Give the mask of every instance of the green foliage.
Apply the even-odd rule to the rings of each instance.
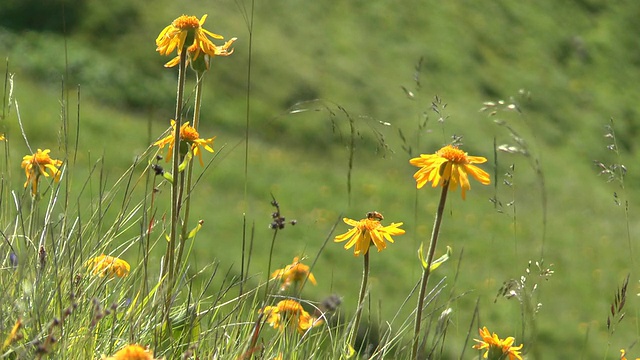
[[[451,245],[452,258],[432,275],[427,344],[442,348],[442,358],[471,357],[471,341],[484,324],[504,337],[514,335],[532,358],[611,357],[638,338],[635,311],[629,311],[613,337],[604,324],[617,286],[631,272],[630,284],[637,284],[637,229],[629,219],[640,196],[634,186],[640,176],[631,162],[638,157],[638,88],[630,85],[639,82],[636,2],[494,3],[409,2],[403,5],[381,0],[335,4],[288,2],[256,3],[252,49],[251,84],[247,84],[249,37],[242,9],[250,4],[222,3],[186,9],[174,3],[134,4],[130,2],[66,4],[67,34],[57,29],[60,1],[34,6],[9,1],[0,5],[0,46],[16,79],[14,98],[19,101],[22,126],[32,147],[51,148],[70,164],[60,192],[66,201],[45,197],[32,209],[18,164],[25,153],[15,103],[1,123],[8,136],[3,166],[2,229],[20,264],[15,270],[6,245],[1,280],[0,335],[5,336],[18,317],[24,319],[25,340],[13,346],[18,356],[33,356],[52,331],[59,342],[45,350],[53,358],[72,348],[71,358],[89,358],[114,352],[129,341],[152,345],[159,357],[196,351],[199,357],[237,358],[251,350],[250,339],[262,305],[267,268],[282,267],[298,254],[311,257],[319,286],[304,288],[304,298],[316,303],[335,291],[342,297],[341,315],[351,320],[357,299],[361,263],[330,239],[344,230],[341,216],[356,218],[376,209],[390,221],[403,221],[408,234],[382,253],[372,253],[370,285],[363,321],[377,325],[387,358],[406,353],[415,296],[410,294],[422,271],[417,251],[429,236],[438,196],[428,188],[415,193],[408,158],[433,152],[456,135],[463,135],[464,150],[490,159],[484,168],[493,175],[491,187],[474,184],[464,203],[454,191],[446,209],[438,257]],[[176,70],[161,67],[168,59],[154,53],[156,34],[184,11],[198,15],[210,13],[205,27],[228,38],[238,36],[233,57],[215,59],[205,85],[200,132],[203,137],[217,136],[213,160],[194,190],[192,220],[204,220],[203,228],[191,242],[173,310],[173,337],[184,339],[173,348],[161,339],[169,333],[160,314],[164,305],[155,289],[165,245],[170,188],[161,185],[151,207],[146,166],[154,154],[146,149],[167,127],[174,110]],[[260,335],[266,359],[296,347],[300,354],[338,355],[344,352],[343,328],[325,327],[309,334],[310,341],[281,337],[265,326]],[[102,252],[120,255],[133,265],[127,279],[96,279],[86,272],[84,261]],[[524,274],[541,288],[529,300],[544,303],[537,313],[513,296],[509,301],[496,293],[517,285]],[[278,234],[271,259],[268,255],[273,232],[268,229],[271,193],[280,201],[284,217],[298,221]],[[596,159],[605,164],[626,164],[630,170],[623,182],[606,183],[591,162]],[[617,153],[608,150],[602,127],[613,117]],[[46,228],[47,263],[40,266],[36,241]],[[556,273],[548,282],[529,261],[544,261],[541,271],[553,264]],[[245,167],[246,95],[251,88],[246,172]],[[486,100],[495,102],[495,115],[477,111]],[[151,218],[159,221],[148,241],[142,239]],[[449,332],[438,333],[436,324],[444,313]],[[514,151],[493,153],[494,137],[497,145],[515,146]],[[71,307],[64,329],[53,324]],[[638,310],[633,295],[625,306]],[[32,223],[32,234],[21,222]],[[82,101],[75,98],[78,83]]]

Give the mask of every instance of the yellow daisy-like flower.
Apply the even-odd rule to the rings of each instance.
[[[479,333],[482,338],[482,340],[473,339],[479,344],[472,345],[474,349],[483,350],[487,349],[483,356],[485,359],[494,360],[506,360],[507,358],[510,360],[522,360],[522,356],[520,355],[520,351],[524,345],[512,346],[515,340],[514,337],[508,337],[502,341],[495,332],[492,335],[486,327],[479,329]]]
[[[461,187],[462,197],[465,200],[466,191],[471,189],[468,177],[470,173],[476,180],[485,185],[490,184],[490,178],[489,174],[473,164],[480,164],[487,161],[485,157],[469,156],[463,151],[452,145],[447,145],[439,150],[434,154],[427,155],[421,154],[419,158],[414,158],[410,160],[410,164],[422,168],[413,175],[416,181],[418,189],[422,188],[427,182],[432,182],[432,187],[449,185],[449,190],[454,190],[459,186]]]
[[[200,139],[199,134],[195,128],[189,125],[189,121],[185,123],[181,125],[180,132],[180,138],[191,145],[191,150],[194,156],[198,156],[200,164],[203,166],[203,162],[200,147],[213,154],[214,150],[208,145],[213,143],[215,136],[208,139]],[[173,150],[175,143],[174,135],[176,124],[175,120],[171,119],[171,130],[168,136],[155,142],[154,145],[156,145],[163,149],[165,145],[169,144],[168,153],[166,159],[167,163],[172,158]]]
[[[128,276],[130,269],[130,265],[125,261],[116,257],[114,257],[102,254],[102,255],[93,258],[88,260],[85,265],[91,269],[94,275],[98,275],[101,277],[108,275],[111,277],[118,276],[116,277],[122,278]]]
[[[294,257],[292,264],[288,265],[282,269],[277,270],[272,273],[271,279],[275,279],[278,278],[282,281],[281,290],[282,291],[286,290],[292,283],[296,283],[302,285],[302,281],[308,277],[309,281],[314,285],[318,285],[314,276],[310,271],[309,266],[303,264],[299,261],[299,257]]]
[[[52,176],[55,182],[59,181],[61,173],[60,166],[64,163],[60,160],[54,160],[49,155],[50,150],[48,149],[43,150],[38,149],[36,153],[32,155],[28,155],[24,156],[21,165],[25,170],[27,180],[24,184],[25,189],[31,182],[33,195],[36,195],[37,191],[38,182],[41,175],[47,177]]]
[[[135,344],[131,344],[126,346],[120,350],[115,353],[114,356],[108,357],[103,355],[102,358],[104,360],[155,360],[154,356],[150,351],[143,347],[139,345]]]
[[[391,236],[401,235],[405,233],[405,230],[398,228],[404,223],[393,223],[387,226],[383,226],[380,222],[384,217],[376,211],[367,213],[367,218],[358,221],[347,218],[343,218],[344,223],[354,227],[342,235],[335,236],[334,242],[341,242],[350,239],[343,248],[349,249],[355,245],[354,255],[366,254],[368,251],[372,241],[380,253],[386,247],[385,239],[391,243],[395,242]]]
[[[305,311],[300,303],[291,299],[281,300],[276,306],[267,306],[259,311],[267,316],[266,322],[270,324],[275,329],[279,329],[283,330],[287,327],[298,330],[297,331],[301,334],[305,332],[312,327],[320,325],[322,321],[315,318]]]
[[[210,32],[202,27],[206,20],[208,15],[205,15],[199,20],[194,16],[182,15],[176,19],[168,26],[163,29],[156,39],[157,51],[162,55],[168,55],[177,49],[178,55],[186,48],[190,47],[189,51],[193,55],[192,60],[195,60],[202,53],[212,56],[226,56],[231,54],[228,49],[235,39],[231,40],[222,46],[217,46],[213,44],[209,37],[220,40],[224,39],[223,36]],[[174,59],[164,65],[168,67],[177,65]]]
[[[221,46],[215,46],[215,56],[228,56],[232,54],[234,50],[233,49],[229,50],[230,46],[238,39],[234,37],[226,42]],[[194,44],[188,47],[188,51],[187,66],[193,59],[194,63],[199,57],[202,51],[201,48]],[[177,65],[181,59],[179,55],[173,59],[168,62],[163,66],[167,67],[172,67]],[[209,68],[209,62],[205,60],[205,66],[208,71]],[[205,54],[206,57],[211,55]]]

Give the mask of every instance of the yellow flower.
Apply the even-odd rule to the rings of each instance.
[[[130,269],[130,265],[125,261],[116,257],[108,256],[103,254],[101,255],[90,259],[86,262],[86,266],[92,269],[94,275],[98,275],[101,277],[108,275],[111,277],[118,276],[116,277],[122,278],[128,276]]]
[[[626,351],[623,349],[620,350],[621,355],[620,356],[620,360],[627,360],[626,355]],[[640,358],[636,358],[636,360],[640,360]]]
[[[49,155],[50,150],[48,149],[43,150],[38,149],[36,153],[32,155],[28,155],[24,156],[21,165],[25,170],[27,180],[24,184],[25,189],[31,182],[33,195],[36,195],[37,191],[38,182],[41,175],[47,177],[52,176],[55,182],[58,182],[62,171],[58,168],[64,163],[60,160],[51,159]]]
[[[394,241],[391,236],[401,235],[405,233],[405,230],[398,228],[404,223],[393,223],[387,226],[382,226],[380,222],[384,217],[376,211],[367,213],[367,218],[358,221],[343,217],[343,222],[354,227],[342,235],[335,236],[334,242],[341,242],[350,239],[343,248],[349,249],[355,245],[354,255],[366,254],[368,251],[372,241],[380,253],[386,247],[385,239],[393,244]]]
[[[502,341],[495,333],[491,334],[486,326],[481,329],[479,329],[479,333],[483,340],[474,339],[478,344],[473,345],[473,348],[480,350],[486,349],[483,358],[491,360],[501,360],[505,359],[514,360],[522,360],[520,352],[523,346],[522,344],[518,346],[512,346],[515,339],[512,337],[508,337]]]
[[[280,301],[276,306],[267,306],[259,311],[267,316],[266,322],[270,324],[275,329],[279,329],[283,330],[287,327],[295,329],[301,334],[309,329],[322,323],[322,320],[319,320],[313,317],[307,312],[304,309],[300,303],[294,300],[288,299]]]
[[[283,291],[287,288],[293,283],[299,283],[301,286],[303,280],[308,277],[309,281],[314,285],[318,285],[314,276],[310,271],[309,266],[303,264],[299,261],[299,257],[294,257],[292,264],[288,265],[282,269],[277,270],[272,273],[271,279],[279,278],[282,282],[281,291]]]
[[[217,46],[213,44],[209,37],[220,40],[224,39],[223,36],[210,32],[202,27],[206,20],[208,15],[205,14],[200,20],[193,16],[182,15],[176,19],[168,26],[163,29],[156,39],[157,51],[162,55],[168,55],[177,49],[178,57],[184,49],[187,48],[194,61],[202,53],[211,56],[229,56],[234,50],[228,51],[229,46],[237,39],[233,38],[222,46]],[[178,62],[174,59],[164,65],[167,67],[175,66]]]
[[[153,354],[143,347],[139,345],[135,344],[131,344],[126,346],[117,352],[116,352],[114,356],[108,357],[102,356],[102,360],[155,360]]]
[[[201,165],[205,165],[203,163],[200,147],[207,151],[212,153],[215,151],[208,145],[213,143],[215,136],[208,139],[200,139],[199,134],[195,128],[189,125],[189,121],[181,125],[180,132],[180,137],[182,141],[185,141],[191,145],[191,150],[194,156],[198,156]],[[175,120],[171,120],[171,129],[169,135],[153,143],[163,149],[165,145],[169,145],[167,157],[167,162],[171,159],[175,142],[174,135],[176,124]]]
[[[0,141],[2,141],[6,139],[5,136],[5,134],[0,134]]]
[[[422,188],[427,182],[432,182],[432,187],[449,185],[449,190],[455,190],[459,185],[462,190],[462,198],[465,199],[466,191],[470,189],[468,174],[471,174],[476,180],[485,185],[490,184],[490,178],[489,174],[473,164],[480,164],[487,161],[485,157],[471,156],[454,146],[448,145],[439,150],[434,154],[429,155],[421,154],[419,158],[414,158],[410,160],[410,164],[422,168],[414,174],[418,189]]]
[[[230,46],[238,39],[234,37],[226,42],[221,46],[215,46],[215,56],[228,56],[232,54],[234,50],[233,49],[229,50]],[[187,65],[192,61],[190,60],[196,61],[199,57],[202,51],[199,47],[194,44],[188,47],[188,54]],[[180,56],[178,55],[163,66],[168,67],[172,67],[177,65],[180,60]],[[205,61],[206,70],[209,68],[209,62]]]

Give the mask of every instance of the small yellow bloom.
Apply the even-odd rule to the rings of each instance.
[[[110,357],[102,356],[102,360],[155,360],[153,354],[143,347],[139,345],[135,344],[131,344],[126,346],[117,352],[116,351],[115,355]]]
[[[5,134],[0,134],[0,141],[2,141],[6,139],[5,136]]]
[[[391,236],[401,235],[405,233],[405,230],[398,228],[404,223],[393,223],[387,226],[382,226],[380,222],[383,218],[382,215],[376,212],[369,212],[366,219],[358,221],[343,217],[343,222],[354,227],[342,235],[335,236],[334,242],[341,242],[350,239],[343,248],[349,249],[355,245],[354,255],[358,256],[362,253],[364,256],[368,251],[372,241],[380,253],[386,247],[385,239],[393,244],[394,241]]]
[[[474,339],[478,344],[473,345],[473,348],[480,350],[486,349],[483,358],[491,360],[507,360],[507,356],[509,360],[522,360],[522,356],[520,355],[520,351],[524,345],[512,346],[515,340],[513,337],[508,337],[502,341],[495,332],[492,335],[486,327],[479,329],[479,333],[483,340]]]
[[[208,145],[213,143],[215,136],[208,139],[203,139],[199,138],[199,134],[195,128],[189,125],[189,121],[181,125],[180,134],[181,141],[185,141],[191,145],[190,148],[194,156],[198,156],[200,164],[204,166],[200,148],[212,153],[215,151]],[[166,159],[167,163],[172,158],[173,150],[175,143],[174,135],[176,124],[175,120],[171,119],[171,128],[170,133],[166,137],[155,142],[154,145],[156,145],[163,149],[165,145],[169,144],[168,153]]]
[[[473,164],[480,164],[487,161],[485,157],[469,156],[463,151],[452,145],[447,145],[439,150],[434,154],[427,155],[421,154],[419,158],[414,158],[410,160],[410,164],[422,168],[413,175],[417,183],[417,188],[420,189],[428,182],[432,182],[432,187],[449,185],[449,190],[454,190],[460,185],[462,193],[462,198],[465,199],[466,191],[470,189],[468,174],[471,174],[476,180],[485,185],[490,184],[490,178],[489,174]]]
[[[32,155],[28,155],[24,156],[21,165],[25,170],[27,180],[24,184],[25,189],[31,182],[33,195],[36,195],[37,191],[38,182],[41,175],[47,177],[52,176],[55,182],[59,181],[61,173],[60,166],[64,163],[60,160],[51,159],[49,155],[50,150],[48,149],[43,150],[38,149],[36,153]]]
[[[279,278],[282,282],[281,291],[285,290],[293,283],[300,284],[302,287],[302,282],[308,277],[309,281],[314,285],[318,285],[314,276],[310,271],[309,266],[305,265],[300,262],[298,257],[294,257],[293,263],[287,266],[272,273],[271,279]]]
[[[291,299],[281,300],[276,306],[267,306],[259,311],[267,316],[266,322],[270,324],[275,329],[279,329],[283,330],[287,327],[295,329],[301,334],[305,332],[312,327],[320,325],[323,322],[313,317],[307,312],[304,309],[300,303]]]
[[[237,39],[233,38],[222,46],[215,46],[209,37],[220,40],[224,39],[223,36],[210,32],[202,27],[206,20],[208,15],[205,14],[200,20],[193,16],[182,15],[176,19],[168,26],[163,29],[156,39],[157,51],[162,55],[168,55],[177,49],[178,57],[186,47],[192,60],[196,60],[201,53],[211,56],[229,56],[234,50],[228,51],[231,44]],[[167,67],[175,66],[178,62],[174,59],[164,65]]]
[[[627,360],[626,355],[626,351],[623,349],[620,350],[621,355],[620,356],[620,360]],[[636,358],[636,360],[640,360],[640,358]]]
[[[86,262],[86,266],[92,270],[94,275],[98,275],[101,277],[108,275],[111,277],[118,276],[116,277],[122,278],[128,276],[130,269],[130,265],[125,261],[116,257],[114,257],[102,254],[102,255],[90,259]]]

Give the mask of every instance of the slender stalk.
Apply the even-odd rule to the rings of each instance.
[[[363,269],[363,274],[359,297],[354,321],[349,333],[349,337],[348,341],[350,345],[354,348],[360,321],[361,319],[362,309],[364,305],[364,299],[366,295],[366,292],[369,274],[369,256],[370,252],[368,251],[364,254]]]
[[[421,326],[423,306],[427,289],[427,285],[430,273],[430,268],[433,261],[441,223],[446,201],[449,185],[449,180],[445,180],[442,189],[440,200],[436,214],[428,251],[427,262],[427,266],[423,269],[423,273],[416,311],[415,325],[411,359],[416,360],[418,355],[419,337]]]
[[[172,172],[174,177],[172,185],[171,222],[171,226],[169,238],[169,242],[165,256],[162,272],[162,279],[167,286],[167,296],[165,306],[165,319],[166,323],[170,328],[169,312],[174,282],[174,252],[176,245],[177,234],[179,219],[179,198],[178,177],[180,161],[180,128],[182,124],[182,106],[184,93],[187,52],[185,47],[180,53],[175,118],[174,140]]]
[[[193,164],[196,159],[192,158],[187,167],[186,181],[184,189],[187,193],[185,200],[183,221],[178,253],[176,260],[176,264],[179,265],[183,254],[184,248],[188,236],[189,228],[188,230],[189,223],[191,192]],[[193,119],[192,124],[193,128],[197,130],[199,121],[201,104],[202,102],[202,88],[204,72],[197,72],[197,81],[195,93],[195,102]]]

